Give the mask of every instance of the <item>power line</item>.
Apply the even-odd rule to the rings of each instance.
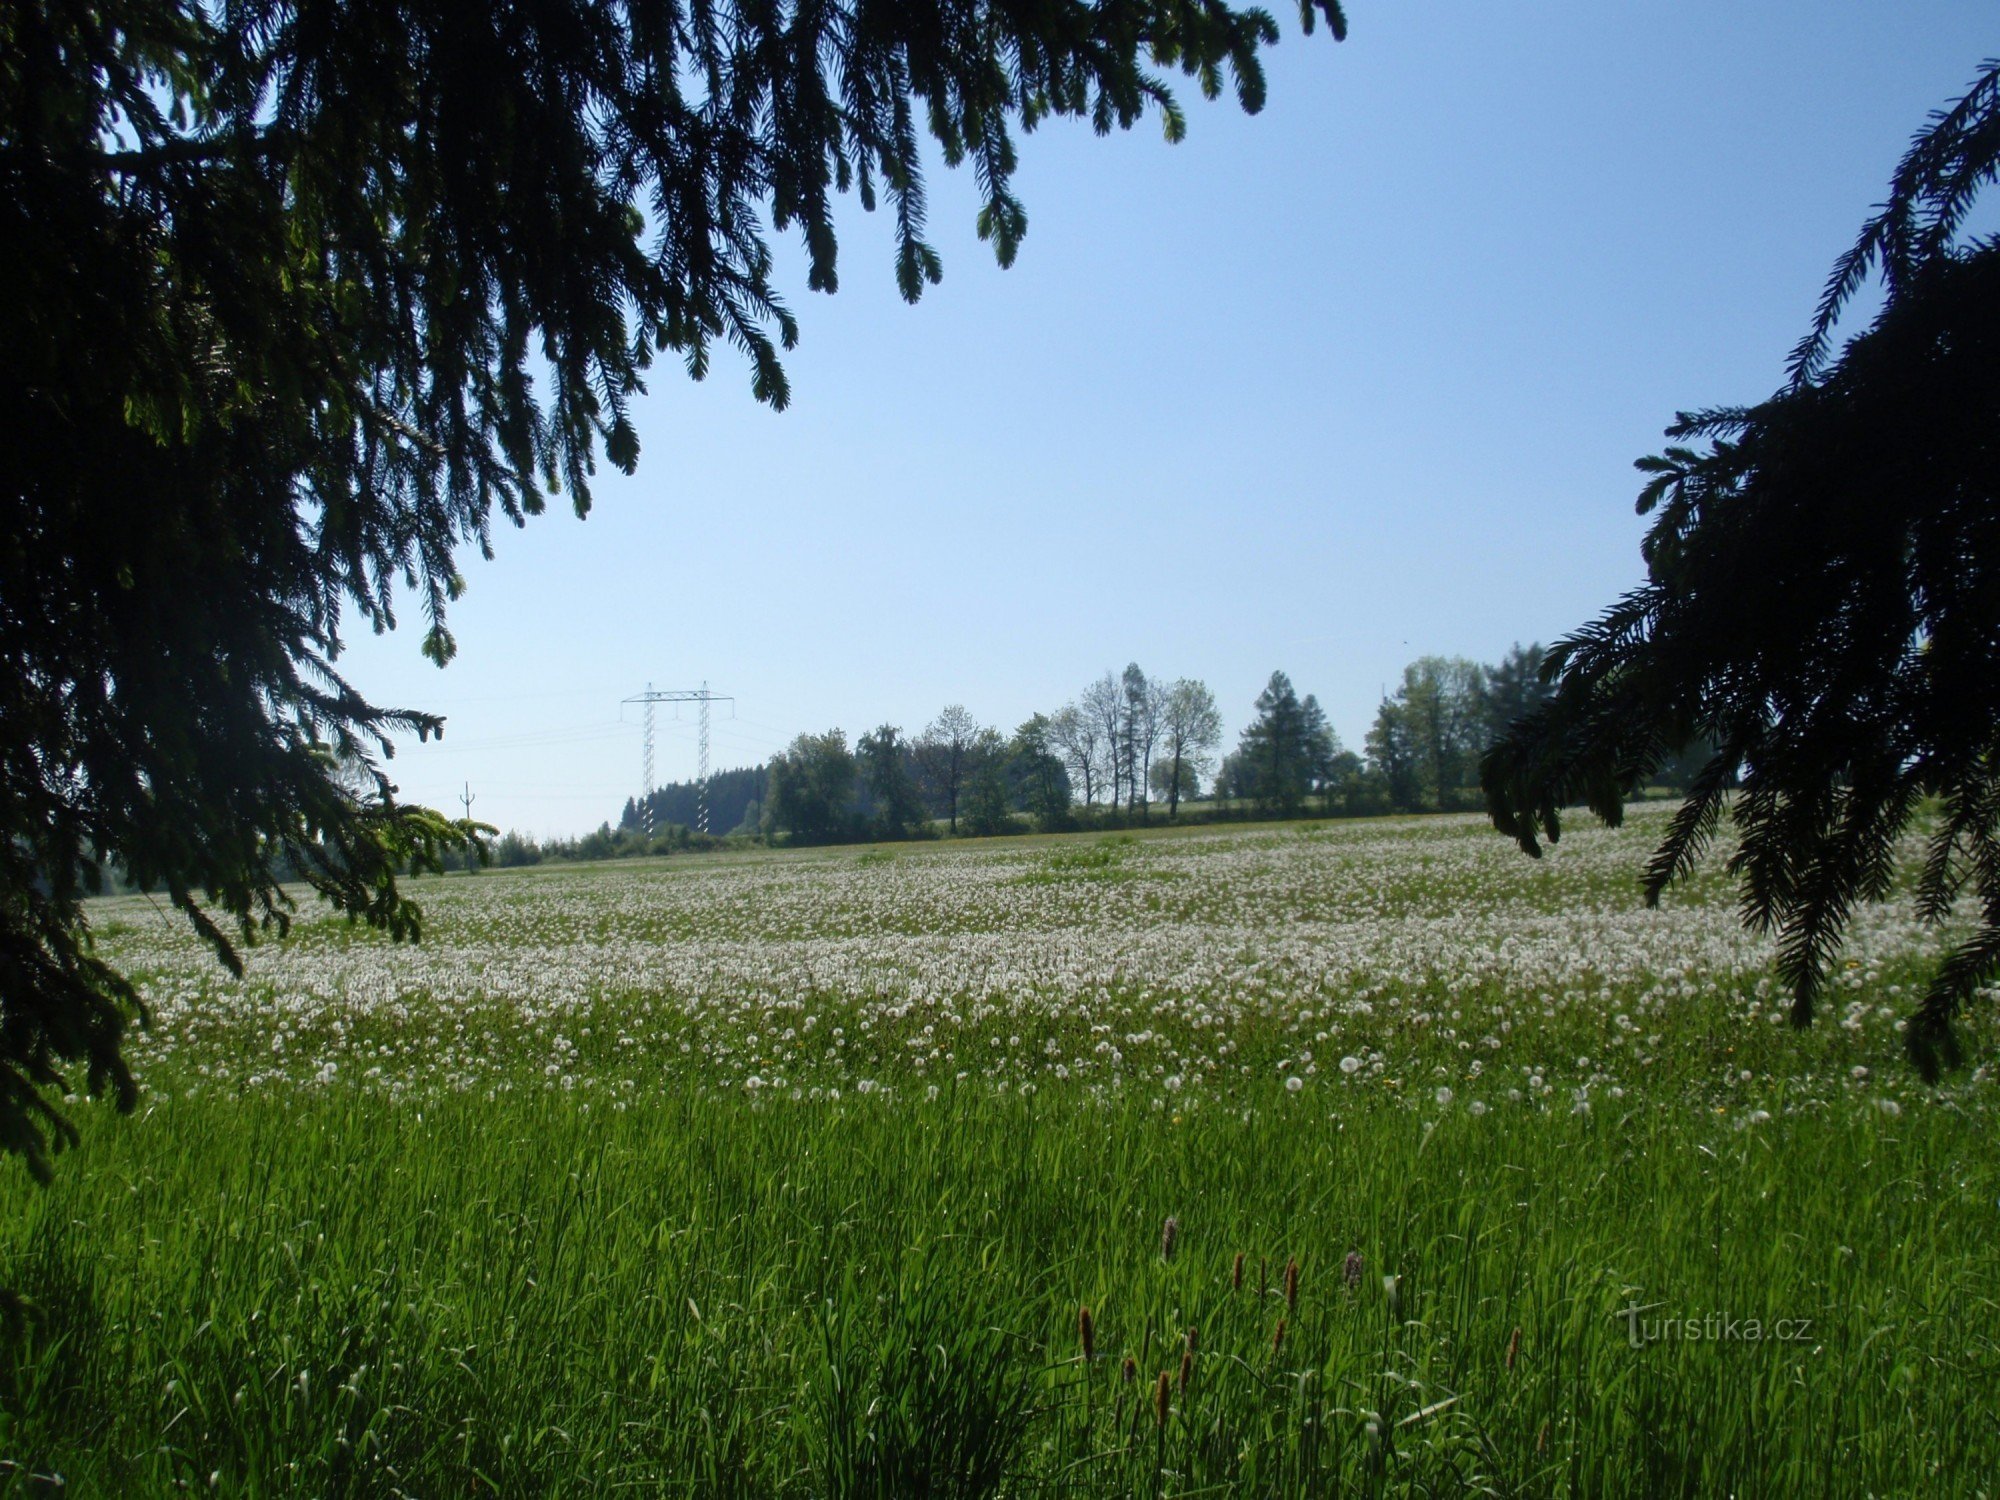
[[[709,834],[710,707],[713,702],[728,702],[734,704],[734,697],[711,693],[705,680],[699,689],[655,690],[649,682],[644,692],[621,702],[644,704],[642,768],[643,772],[643,793],[640,806],[642,830],[649,838],[652,832],[652,796],[654,789],[655,753],[655,704],[693,702],[699,709],[697,801],[697,829],[704,835]]]

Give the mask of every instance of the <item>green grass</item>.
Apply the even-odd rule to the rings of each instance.
[[[1990,1023],[1969,1034],[1981,1070],[1933,1094],[1905,1078],[1878,1000],[1917,981],[1923,951],[1890,923],[1858,947],[1847,1020],[1799,1039],[1758,1009],[1756,956],[1732,949],[1719,887],[1692,895],[1704,927],[1655,929],[1617,903],[1611,870],[1637,860],[1644,836],[1617,835],[1549,880],[1447,822],[948,852],[747,862],[738,872],[485,877],[434,888],[434,972],[414,994],[410,954],[311,926],[241,987],[211,975],[121,906],[161,1010],[137,1118],[79,1105],[85,1140],[48,1189],[0,1177],[0,1277],[34,1305],[0,1358],[0,1493],[284,1495],[579,1495],[1981,1494],[2000,1476],[2000,1216]],[[771,1004],[718,1018],[700,965],[628,991],[592,967],[595,942],[680,945],[711,929],[773,973]],[[930,991],[878,995],[879,970],[836,971],[882,881],[893,911],[935,911],[931,939],[882,938],[884,952],[939,955]],[[1030,975],[1018,1004],[950,966],[971,954],[1019,964],[1014,939],[1067,949],[1074,994]],[[1676,975],[1601,958],[1551,970],[1563,942],[1659,942],[1710,931]],[[540,953],[570,1006],[546,1017],[499,998],[510,951]],[[1399,946],[1328,976],[1287,970],[1348,932],[1326,913],[1345,899],[1363,937]],[[768,1034],[793,999],[846,1036],[785,1061]],[[1481,920],[1561,923],[1547,948],[1481,955]],[[1192,971],[1122,936],[1153,921],[1208,957]],[[1113,1027],[1124,1061],[1097,1064],[1079,1014]],[[963,1067],[907,1047],[922,1017]],[[1080,1359],[1080,1308],[1092,1310],[1096,1359]],[[746,1066],[783,1069],[782,1082],[746,1087]]]

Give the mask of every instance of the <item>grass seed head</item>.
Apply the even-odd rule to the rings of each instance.
[[[1198,1333],[1196,1327],[1190,1326],[1187,1331],[1185,1338],[1185,1347],[1190,1352],[1194,1352],[1198,1347]]]
[[[1078,1334],[1083,1360],[1087,1364],[1095,1360],[1095,1333],[1094,1322],[1090,1309],[1086,1306],[1081,1306],[1078,1318]]]
[[[1192,1348],[1186,1348],[1183,1352],[1180,1364],[1179,1375],[1179,1388],[1184,1394],[1187,1390],[1192,1378],[1194,1362],[1194,1356]]]
[[[1165,1425],[1171,1400],[1172,1388],[1170,1372],[1160,1371],[1155,1390],[1155,1408],[1156,1424],[1161,1427]]]
[[[1348,1252],[1343,1262],[1342,1274],[1345,1285],[1350,1289],[1358,1288],[1365,1274],[1365,1262],[1358,1249]]]
[[[1121,1369],[1121,1377],[1123,1382],[1128,1385],[1136,1383],[1137,1369],[1136,1357],[1128,1354],[1123,1361]]]
[[[1161,1250],[1163,1260],[1172,1261],[1179,1230],[1178,1218],[1170,1215],[1165,1220],[1162,1227]]]
[[[1517,1324],[1513,1329],[1507,1347],[1505,1361],[1505,1368],[1511,1372],[1515,1367],[1521,1343],[1521,1329]]]
[[[1299,1266],[1295,1256],[1288,1259],[1283,1275],[1283,1282],[1285,1299],[1288,1310],[1295,1311],[1297,1299],[1299,1275]]]
[[[1286,1318],[1280,1317],[1277,1323],[1272,1344],[1273,1355],[1275,1355],[1281,1350],[1286,1331]]]
[[[1232,1290],[1240,1291],[1243,1283],[1244,1267],[1246,1257],[1244,1253],[1239,1251],[1234,1258],[1232,1272]]]

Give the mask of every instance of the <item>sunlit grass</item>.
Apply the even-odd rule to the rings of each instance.
[[[0,1364],[0,1489],[60,1473],[72,1494],[691,1494],[1976,1493],[2000,1468],[2000,1193],[1990,1018],[1971,1028],[1976,1070],[1925,1091],[1901,1065],[1893,1022],[1938,944],[1895,905],[1868,915],[1823,1026],[1796,1036],[1715,878],[1662,914],[1638,911],[1632,879],[1647,833],[1589,834],[1537,867],[1467,819],[1281,830],[483,876],[429,885],[431,940],[413,955],[317,922],[230,983],[140,905],[109,906],[107,949],[147,974],[160,1019],[140,1053],[149,1093],[136,1119],[81,1105],[86,1140],[44,1191],[8,1168],[0,1274],[38,1309]],[[1081,1308],[1091,1309],[1095,1359],[1081,1359]]]

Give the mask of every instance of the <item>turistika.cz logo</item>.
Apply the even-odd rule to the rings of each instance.
[[[1656,1343],[1800,1343],[1812,1339],[1813,1318],[1781,1318],[1768,1320],[1713,1312],[1698,1316],[1651,1316],[1666,1304],[1639,1305],[1635,1302],[1611,1314],[1624,1321],[1629,1343],[1635,1350]]]

